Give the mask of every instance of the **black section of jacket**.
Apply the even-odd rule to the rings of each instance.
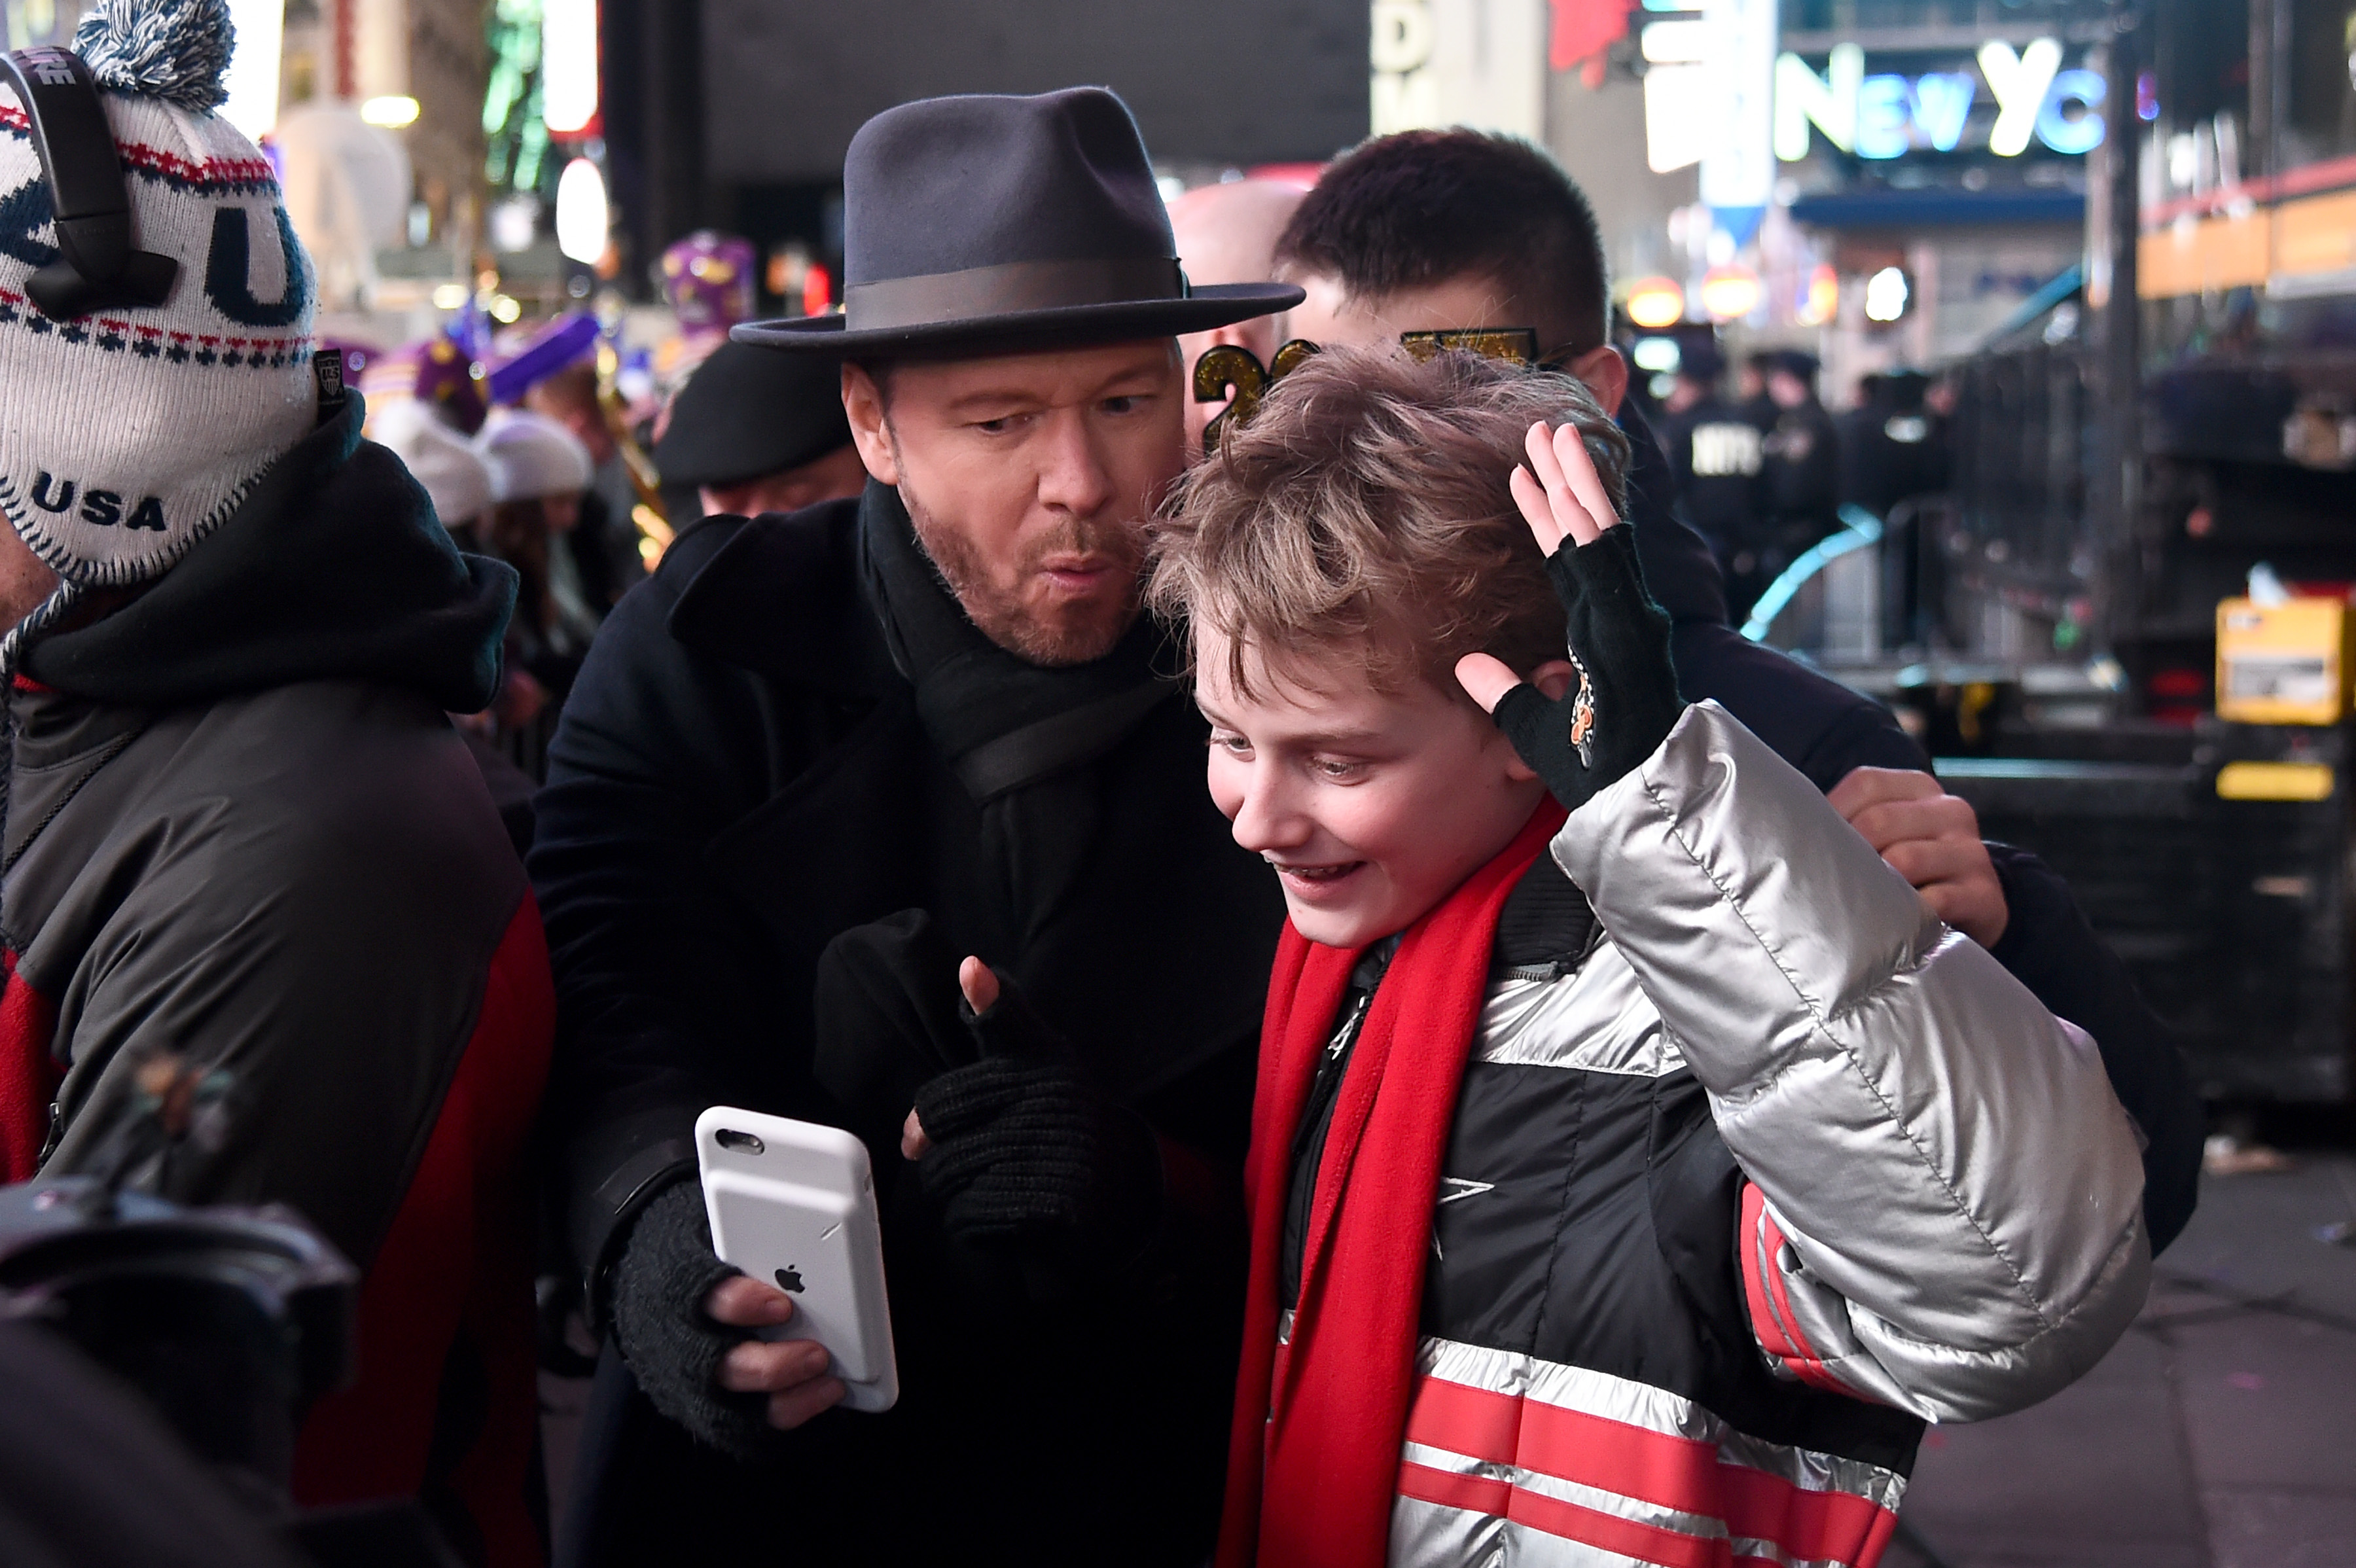
[[[680,537],[654,579],[627,594],[595,641],[552,746],[531,864],[550,933],[561,1001],[558,1080],[577,1256],[602,1272],[651,1195],[692,1174],[691,1120],[716,1102],[840,1124],[865,1120],[831,1102],[813,1076],[812,979],[819,951],[841,930],[913,907],[929,909],[949,947],[1004,967],[1076,1047],[1112,1067],[1106,1088],[1233,1181],[1248,1143],[1252,1058],[1282,901],[1266,865],[1237,847],[1202,785],[1204,725],[1184,702],[1164,702],[1092,768],[1105,806],[1095,854],[1106,865],[1151,867],[1152,875],[1088,874],[1064,908],[1015,950],[974,864],[980,812],[927,739],[860,585],[857,501],[788,515],[708,520]],[[873,1148],[904,1397],[887,1415],[829,1412],[749,1465],[699,1449],[610,1373],[589,1445],[605,1463],[580,1484],[603,1488],[582,1561],[679,1560],[775,1551],[787,1519],[796,1556],[938,1562],[981,1540],[1011,1561],[1195,1561],[1207,1550],[1218,1502],[1244,1256],[1240,1222],[1195,1249],[1161,1249],[1145,1274],[1094,1281],[1085,1300],[1041,1307],[977,1283],[948,1251],[896,1146]]]

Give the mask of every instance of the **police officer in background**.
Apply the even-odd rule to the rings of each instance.
[[[1764,363],[1767,420],[1762,429],[1761,481],[1762,525],[1752,571],[1739,575],[1732,599],[1753,599],[1803,553],[1837,529],[1840,465],[1838,429],[1816,395],[1817,359],[1801,349],[1775,350]]]
[[[1719,387],[1727,365],[1714,337],[1699,336],[1680,342],[1680,362],[1659,430],[1674,473],[1679,513],[1708,541],[1729,584],[1730,616],[1739,625],[1765,583],[1751,581],[1757,575],[1763,438],[1761,429],[1723,399]]]
[[[1766,392],[1776,413],[1763,435],[1762,468],[1769,513],[1792,534],[1808,534],[1798,548],[1804,549],[1835,526],[1840,462],[1838,431],[1816,393],[1817,359],[1803,350],[1786,349],[1775,355],[1767,369]]]
[[[1887,521],[1900,501],[1945,489],[1948,465],[1942,422],[1925,405],[1930,379],[1919,371],[1901,370],[1861,379],[1858,406],[1837,420],[1841,501],[1858,506]]]
[[[1946,489],[1951,467],[1944,421],[1926,403],[1931,379],[1919,371],[1901,370],[1861,379],[1858,407],[1840,416],[1840,499],[1884,521],[1884,635],[1899,645],[1922,641],[1928,633],[1922,620],[1925,599],[1921,519],[1917,508],[1904,504]]]

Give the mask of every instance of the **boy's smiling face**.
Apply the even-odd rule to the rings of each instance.
[[[1248,652],[1248,696],[1231,682],[1229,646],[1215,631],[1196,627],[1197,699],[1211,725],[1207,784],[1240,845],[1266,858],[1278,873],[1293,924],[1309,940],[1336,948],[1355,949],[1403,929],[1433,908],[1509,843],[1538,804],[1545,789],[1488,717],[1462,698],[1419,679],[1398,694],[1374,692],[1346,650],[1304,650],[1280,677]],[[1545,666],[1534,678],[1541,686],[1569,679],[1568,664]]]

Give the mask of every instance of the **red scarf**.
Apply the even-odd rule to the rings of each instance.
[[[1253,1250],[1218,1568],[1378,1568],[1384,1562],[1410,1395],[1424,1270],[1441,1158],[1485,993],[1497,918],[1507,896],[1566,818],[1549,798],[1504,851],[1407,930],[1363,1025],[1338,1094],[1318,1170],[1290,1338],[1277,1347],[1279,1261],[1293,1139],[1358,953],[1309,942],[1288,923],[1275,961],[1263,1030],[1247,1186]]]

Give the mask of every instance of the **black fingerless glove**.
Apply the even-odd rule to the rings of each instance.
[[[1599,791],[1633,769],[1661,746],[1684,709],[1670,653],[1671,619],[1645,589],[1630,526],[1607,528],[1594,542],[1580,547],[1566,540],[1547,566],[1566,611],[1569,651],[1580,677],[1572,693],[1556,701],[1527,682],[1511,689],[1497,704],[1493,716],[1523,757],[1567,810],[1575,811]]]
[[[754,1337],[754,1331],[719,1324],[703,1311],[703,1300],[720,1282],[740,1272],[714,1256],[701,1188],[694,1180],[685,1180],[659,1194],[639,1213],[614,1272],[611,1293],[613,1329],[636,1381],[658,1411],[707,1444],[746,1457],[776,1441],[766,1422],[766,1395],[723,1391],[716,1380],[721,1360],[733,1347]]]
[[[919,1161],[918,1176],[951,1235],[982,1242],[1039,1241],[1058,1252],[1132,1256],[1151,1240],[1162,1202],[1159,1144],[1142,1118],[1108,1100],[1085,1079],[1066,1047],[1029,1007],[1013,982],[1000,973],[1001,997],[985,1015],[965,1014],[983,1059],[935,1078],[917,1090],[914,1104],[932,1145]]]

